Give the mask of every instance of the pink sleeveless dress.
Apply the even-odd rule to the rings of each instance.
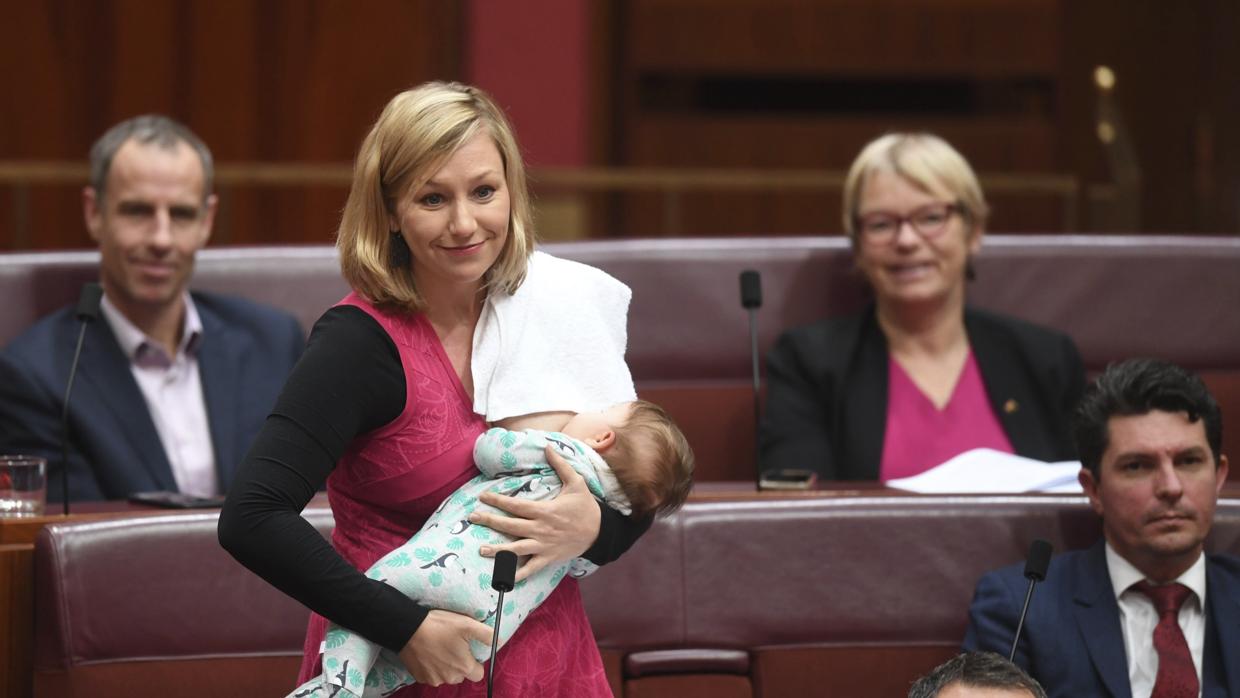
[[[364,570],[415,533],[444,498],[478,473],[471,456],[475,439],[488,428],[482,417],[472,412],[472,404],[430,324],[422,314],[389,313],[376,308],[356,294],[350,294],[340,304],[359,307],[373,317],[395,342],[404,369],[407,396],[404,411],[390,424],[355,439],[327,481],[328,498],[336,521],[331,542],[342,557],[359,570]],[[571,697],[612,696],[575,580],[564,580],[525,622],[499,654],[494,695],[515,696],[533,695]],[[321,674],[318,652],[329,622],[317,614],[311,614],[298,684]],[[486,696],[486,681],[434,688],[415,684],[393,694],[402,698],[418,696]]]

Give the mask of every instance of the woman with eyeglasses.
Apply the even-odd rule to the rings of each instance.
[[[896,133],[883,136],[865,146],[848,173],[843,194],[844,227],[852,242],[856,265],[874,291],[874,303],[859,315],[833,318],[785,332],[768,357],[768,398],[760,438],[763,468],[809,468],[827,480],[886,480],[915,475],[970,449],[985,447],[1047,461],[1076,458],[1066,419],[1084,387],[1084,370],[1076,347],[1066,335],[1014,319],[971,308],[966,303],[966,280],[973,275],[971,260],[980,248],[988,210],[976,176],[967,161],[943,139],[927,134]]]

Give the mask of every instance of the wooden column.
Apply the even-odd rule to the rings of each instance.
[[[28,698],[32,692],[34,587],[33,577],[34,539],[45,524],[66,520],[62,515],[52,517],[0,518],[0,698]]]

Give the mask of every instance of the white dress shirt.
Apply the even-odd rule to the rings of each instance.
[[[186,311],[181,339],[174,356],[169,357],[163,346],[145,334],[131,322],[104,296],[101,303],[101,309],[130,365],[131,371],[140,389],[161,441],[176,483],[181,492],[201,496],[211,496],[219,493],[213,447],[197,358],[197,350],[202,341],[203,329],[201,319],[189,294],[183,296]]]
[[[1147,578],[1112,548],[1108,542],[1106,546],[1106,559],[1113,588],[1119,607],[1120,620],[1128,664],[1128,671],[1133,698],[1150,698],[1158,672],[1159,658],[1153,643],[1153,632],[1159,621],[1158,614],[1151,600],[1144,594],[1129,587]],[[1206,560],[1204,554],[1199,556],[1196,562],[1175,581],[1187,587],[1192,592],[1185,600],[1178,613],[1178,621],[1187,642],[1198,678],[1200,697],[1205,629]]]

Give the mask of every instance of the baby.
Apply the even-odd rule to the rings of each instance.
[[[619,404],[600,412],[579,413],[555,412],[506,418],[476,440],[473,460],[482,473],[453,493],[406,544],[384,556],[366,574],[393,586],[425,606],[462,613],[493,626],[498,593],[491,589],[492,560],[478,555],[479,546],[509,543],[512,538],[469,521],[469,515],[480,506],[478,495],[488,491],[531,500],[553,499],[563,486],[544,454],[550,444],[582,475],[594,497],[623,513],[639,517],[671,514],[683,504],[690,490],[694,456],[682,433],[662,407],[641,400]],[[297,688],[290,696],[384,696],[414,681],[392,653],[345,629],[332,625],[323,643],[323,674]],[[566,575],[582,578],[597,567],[581,557],[542,569],[519,583],[506,596],[498,645],[503,646],[522,622]],[[480,662],[489,658],[490,648],[471,641],[472,652]]]

